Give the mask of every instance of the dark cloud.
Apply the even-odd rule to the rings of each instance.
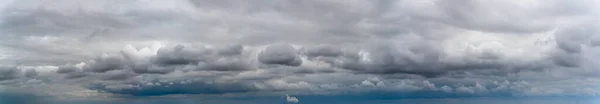
[[[157,64],[172,65],[177,65],[194,64],[198,63],[200,61],[206,60],[210,58],[209,55],[214,54],[212,50],[210,50],[202,48],[198,48],[197,50],[194,48],[186,48],[182,45],[178,45],[173,48],[161,48],[158,52],[155,60],[154,60]]]
[[[0,81],[7,80],[15,79],[19,77],[20,71],[17,67],[4,66],[0,66]]]
[[[207,70],[226,71],[241,71],[250,70],[252,69],[250,65],[248,64],[248,60],[241,58],[219,58],[221,59],[214,60],[207,62],[202,62],[198,64],[198,68],[201,70]]]
[[[131,72],[132,71],[120,70],[116,70],[114,71],[110,71],[100,74],[101,78],[99,79],[106,80],[124,80],[135,76],[135,73]]]
[[[76,79],[85,77],[90,75],[90,73],[80,72],[71,72],[73,73],[69,73],[65,75],[65,78],[70,79]]]
[[[572,54],[564,52],[557,52],[553,57],[552,59],[555,64],[559,66],[568,67],[578,67],[580,64],[581,56],[578,54]]]
[[[337,57],[343,54],[342,50],[339,48],[334,47],[336,46],[328,45],[318,45],[318,46],[311,48],[307,48],[304,53],[307,57],[311,58],[318,57]]]
[[[158,49],[154,55],[148,56],[143,56],[148,50],[142,49],[138,50],[133,47],[126,47],[121,53],[122,57],[105,55],[93,60],[77,65],[66,65],[58,67],[57,73],[66,74],[65,78],[72,79],[87,77],[92,78],[98,78],[102,80],[123,80],[137,76],[141,74],[167,74],[178,70],[183,71],[200,71],[204,70],[217,71],[242,71],[255,69],[248,63],[252,60],[248,60],[245,55],[242,55],[243,47],[239,45],[229,45],[216,48],[209,48],[202,46],[192,46],[188,47],[181,45],[177,45],[173,47],[166,47]]]
[[[62,65],[64,66],[60,66],[56,72],[58,73],[62,73],[60,74],[65,73],[69,73],[77,71],[77,68],[73,65]]]
[[[154,64],[149,66],[145,65],[149,68],[141,68],[150,70],[152,68],[160,70],[160,69],[171,70],[183,67],[186,67],[180,65],[190,65],[194,67],[199,70],[207,70],[230,71],[235,71],[250,70],[246,56],[242,56],[243,46],[239,45],[233,45],[221,46],[217,48],[195,47],[186,48],[182,45],[178,45],[173,48],[161,48],[158,52],[156,58],[153,58],[149,64]],[[168,71],[158,71],[161,72],[170,72]],[[138,69],[136,65],[135,69]]]
[[[434,49],[427,47],[423,47],[407,48],[402,46],[389,44],[373,45],[373,47],[365,48],[362,52],[349,50],[341,51],[341,48],[327,47],[321,46],[317,48],[310,48],[304,53],[308,58],[310,60],[322,61],[331,64],[335,67],[351,70],[360,73],[383,74],[392,74],[399,73],[421,75],[427,77],[437,77],[453,71],[494,70],[500,70],[502,71],[497,73],[512,73],[516,68],[532,70],[540,68],[537,66],[530,66],[530,64],[542,64],[545,62],[540,60],[527,63],[516,63],[512,60],[502,59],[500,55],[496,54],[481,54],[484,56],[478,57],[473,57],[462,59],[448,60],[449,57],[444,53],[438,52],[441,50]],[[567,62],[574,62],[572,61],[564,61]]]
[[[56,69],[56,73],[62,74],[66,74],[64,76],[64,78],[69,79],[76,79],[85,77],[91,74],[91,72],[87,72],[82,69],[83,68],[77,67],[77,65],[68,64],[66,65],[59,66],[57,70]],[[86,65],[81,65],[84,66]],[[102,73],[101,71],[100,73]]]
[[[113,70],[122,70],[124,67],[124,63],[125,65],[123,58],[119,56],[100,56],[100,57],[92,61],[84,66],[83,69],[85,71],[97,72],[101,72],[101,73]]]
[[[37,71],[33,69],[29,69],[31,70],[26,70],[25,73],[25,77],[34,77],[38,75]]]
[[[132,66],[132,68],[133,72],[142,74],[146,73],[151,74],[164,74],[169,73],[173,71],[177,68],[183,66],[173,65],[156,65],[145,63],[137,63]]]
[[[585,56],[584,55],[583,49],[590,46],[594,48],[594,42],[595,38],[600,32],[598,30],[600,27],[596,24],[583,23],[576,26],[571,27],[562,29],[557,31],[554,35],[555,35],[557,47],[559,50],[553,54],[553,60],[557,65],[567,67],[579,67],[582,62]]]
[[[265,48],[257,57],[258,61],[259,61],[265,64],[288,65],[289,66],[298,66],[303,63],[302,62],[302,61],[298,55],[298,53],[295,48],[288,44],[273,44],[275,45],[270,45]]]
[[[218,51],[221,56],[228,56],[241,55],[244,49],[245,48],[241,45],[227,45],[229,46],[224,46],[219,49]]]
[[[103,56],[89,62],[82,66],[83,71],[102,73],[115,70],[130,70],[138,74],[166,74],[178,70],[206,70],[229,71],[238,71],[249,70],[251,69],[246,56],[242,55],[243,47],[239,45],[224,46],[217,48],[208,48],[203,46],[195,47],[188,47],[181,45],[177,45],[173,47],[167,47],[158,49],[155,56],[139,56],[143,53],[138,53],[138,49],[128,50],[128,48],[121,53],[124,57],[114,56]],[[74,65],[60,66],[56,73],[71,73],[77,71],[77,69]],[[139,50],[139,52],[146,52],[150,50]]]
[[[13,33],[27,33],[31,34],[44,33],[59,33],[65,31],[76,29],[91,29],[114,28],[128,28],[134,25],[127,21],[120,18],[116,18],[110,14],[104,13],[98,13],[90,14],[84,13],[70,14],[64,13],[61,11],[56,11],[45,9],[22,8],[24,9],[5,9],[4,12],[13,12],[7,15],[2,15],[3,19],[9,20],[7,22],[2,22],[0,26],[5,27],[2,30]],[[78,15],[76,17],[71,15]],[[46,26],[50,27],[52,28],[46,28]]]

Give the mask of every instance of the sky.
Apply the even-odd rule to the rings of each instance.
[[[600,102],[600,1],[596,0],[0,0],[0,104],[199,104],[337,104],[482,104],[596,104]]]

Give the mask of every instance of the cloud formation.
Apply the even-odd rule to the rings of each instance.
[[[286,66],[298,66],[302,64],[302,60],[296,55],[298,55],[296,51],[291,45],[283,44],[273,44],[275,45],[270,45],[265,48],[263,52],[259,53],[257,57],[258,61],[259,61],[265,64],[288,65]]]
[[[0,87],[20,88],[26,85],[46,89],[68,86],[86,90],[92,90],[118,98],[122,96],[157,96],[180,95],[243,94],[267,95],[274,94],[300,94],[397,93],[402,95],[391,95],[401,98],[443,98],[466,97],[531,96],[597,96],[600,92],[597,64],[600,41],[597,11],[599,3],[592,1],[537,0],[527,1],[515,0],[493,1],[461,0],[451,2],[443,0],[379,0],[367,1],[353,0],[347,1],[325,0],[268,0],[260,1],[228,0],[172,0],[168,1],[148,0],[129,1],[115,0],[103,0],[88,2],[73,0],[39,1],[34,0],[17,0],[4,3],[0,15],[0,64],[8,67],[0,67]],[[56,91],[49,95],[57,96],[68,91]],[[286,101],[298,102],[297,98],[288,96]]]
[[[286,95],[286,101],[289,103],[298,103],[299,101],[296,97],[292,96]]]
[[[19,74],[19,69],[18,69],[15,67],[3,66],[5,67],[0,68],[0,73],[2,76],[1,75],[0,80],[8,80],[17,78]]]

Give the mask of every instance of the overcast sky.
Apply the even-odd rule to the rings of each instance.
[[[600,94],[600,1],[592,0],[0,0],[0,102],[30,104],[54,102],[59,103],[108,103],[202,103],[325,103],[320,101],[348,101],[355,103],[384,100],[445,104],[463,103],[461,99],[478,102],[500,101],[488,99],[513,98],[544,98],[545,100],[526,100],[530,103],[557,102],[546,98],[567,98],[572,99],[597,98]]]

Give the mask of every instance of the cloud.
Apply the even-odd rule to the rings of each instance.
[[[90,87],[93,89],[120,94],[126,94],[138,96],[156,96],[174,94],[217,94],[238,93],[254,91],[254,89],[250,86],[242,84],[232,83],[213,82],[193,81],[185,80],[183,81],[150,81],[142,83],[136,82],[129,84],[124,83],[120,84],[112,84],[106,85],[98,84]]]
[[[22,0],[9,2],[0,13],[0,65],[18,63],[22,66],[0,68],[0,85],[14,87],[25,86],[27,82],[44,82],[38,85],[75,86],[115,95],[156,96],[206,94],[248,94],[265,95],[282,93],[299,94],[336,94],[359,93],[396,93],[408,98],[444,97],[548,96],[596,96],[600,90],[598,84],[598,66],[600,38],[598,34],[596,3],[591,1],[534,0],[530,1],[486,1],[464,0],[453,1],[433,0],[416,1],[402,0],[346,1],[316,0],[296,1],[292,0],[270,1],[207,0],[137,1],[105,0],[86,2],[67,0],[59,0],[50,2],[31,0]]]
[[[63,66],[60,66],[58,70],[55,72],[60,73],[69,73],[73,72],[77,70],[77,67],[73,65],[67,65]]]
[[[396,6],[399,8],[411,10],[410,13],[414,13],[419,19],[423,19],[436,21],[458,27],[484,31],[499,32],[510,32],[525,33],[545,31],[551,30],[556,24],[560,24],[555,20],[562,20],[561,16],[567,16],[586,15],[592,7],[584,1],[572,2],[567,2],[558,0],[544,1],[531,1],[527,2],[507,1],[488,1],[462,0],[454,2],[440,1],[435,0],[431,1],[401,1],[402,3],[406,3],[407,7]],[[432,11],[427,13],[419,12],[418,9]],[[420,3],[425,5],[415,5]]]
[[[38,75],[37,71],[35,70],[26,70],[25,75],[25,77],[34,77]]]
[[[84,72],[104,73],[109,71],[118,70],[126,70],[131,69],[134,73],[143,74],[147,73],[152,74],[164,74],[172,72],[177,69],[182,69],[186,68],[190,70],[208,70],[231,71],[237,71],[248,70],[245,56],[243,56],[241,52],[244,47],[238,46],[225,46],[221,49],[209,48],[202,46],[195,48],[187,48],[182,45],[177,45],[173,47],[155,48],[151,51],[148,47],[138,50],[131,46],[127,46],[121,51],[120,55],[104,55],[87,62],[81,66],[81,70]],[[68,73],[75,72],[78,68],[74,65],[69,65],[65,66],[61,66],[58,70],[57,73]]]
[[[14,79],[19,77],[19,69],[16,67],[4,66],[0,68],[0,72],[1,76],[0,77],[0,81],[5,80],[9,80]]]
[[[299,101],[296,97],[292,96],[286,95],[286,102],[291,103],[298,103]]]
[[[259,61],[265,64],[288,65],[286,66],[298,66],[303,63],[302,62],[302,61],[297,55],[296,49],[290,45],[286,44],[273,44],[275,45],[270,45],[265,48],[263,52],[262,52],[257,56],[258,60]]]
[[[87,64],[83,67],[84,71],[99,72],[105,72],[113,70],[118,70],[124,68],[121,66],[124,66],[122,61],[123,61],[122,57],[118,56],[113,56],[103,55]]]

